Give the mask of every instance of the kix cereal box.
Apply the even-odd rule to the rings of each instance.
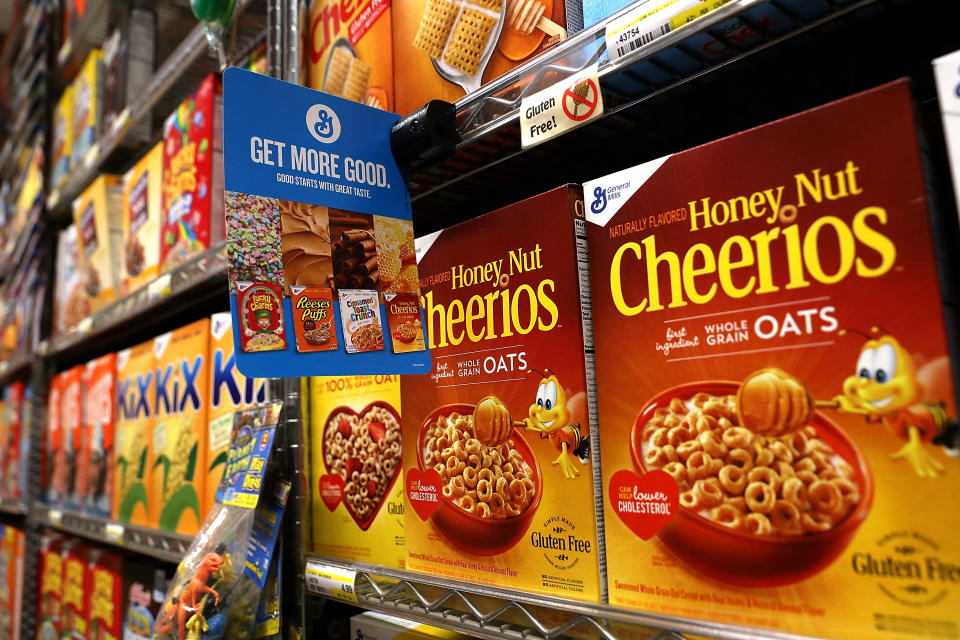
[[[91,581],[89,595],[89,625],[86,640],[119,640],[124,637],[122,633],[122,604],[123,556],[102,550],[91,563]]]
[[[86,545],[77,541],[73,541],[62,553],[63,567],[61,606],[62,638],[87,638],[89,619],[89,595],[92,584],[92,570],[90,566],[91,556],[96,553]]]
[[[83,289],[87,297],[90,312],[96,312],[114,301],[122,281],[118,280],[122,247],[122,216],[121,203],[122,193],[120,176],[102,174],[73,202],[73,220],[77,229],[79,266]]]
[[[204,454],[208,440],[207,410],[210,369],[208,363],[210,335],[210,320],[206,318],[154,338],[155,374],[155,391],[154,398],[155,422],[152,433],[152,454],[148,465],[151,476],[150,497],[150,524],[163,529],[192,535],[196,533],[202,520],[200,502],[205,490],[206,475]]]
[[[51,182],[54,187],[59,186],[67,176],[71,165],[71,155],[73,143],[72,127],[73,123],[73,88],[71,84],[65,88],[58,102],[53,114],[53,132],[52,137],[50,169],[51,173]]]
[[[441,99],[452,103],[578,31],[583,22],[578,0],[405,0],[395,4],[393,10],[393,58],[403,63],[395,68],[396,113],[406,114],[419,108],[432,99]]]
[[[211,73],[201,84],[195,93],[184,100],[164,123],[163,190],[159,258],[160,272],[166,272],[224,239],[222,207],[223,190],[222,135],[222,97],[219,77]]]
[[[326,556],[399,568],[403,568],[405,561],[404,509],[402,472],[400,376],[370,376],[316,377],[310,379],[309,419],[311,508],[312,518],[312,551]]]
[[[61,480],[56,473],[59,467],[57,461],[62,443],[62,436],[60,409],[62,390],[62,374],[56,374],[51,378],[48,388],[46,418],[39,458],[39,498],[41,503],[51,507],[58,505],[61,486]]]
[[[408,569],[474,582],[504,586],[596,602],[602,598],[602,532],[597,525],[597,428],[591,413],[592,376],[590,315],[582,196],[578,188],[562,187],[416,240],[426,334],[434,364],[430,375],[402,376],[402,425]]]
[[[154,430],[155,370],[154,346],[152,340],[118,352],[116,358],[116,384],[117,406],[115,418],[113,464],[114,468],[114,485],[111,515],[114,520],[143,526],[148,524],[151,451]]]
[[[394,111],[394,85],[391,42],[391,0],[315,0],[310,9],[308,43],[310,86],[314,89],[388,111]]]
[[[82,497],[84,513],[107,518],[111,515],[114,484],[114,394],[116,386],[116,355],[111,352],[87,363],[85,372],[86,406],[84,417],[83,448],[82,453],[86,467],[86,491]]]
[[[163,145],[158,143],[123,176],[122,224],[123,234],[121,274],[123,279],[122,295],[135,291],[157,277],[158,271],[160,243],[160,227],[162,223],[163,155]]]
[[[956,408],[931,223],[915,120],[908,82],[900,81],[585,184],[597,363],[598,415],[601,423],[605,521],[611,604],[653,613],[826,638],[960,637],[960,550],[955,543],[960,513],[951,507],[960,489]]]
[[[79,73],[73,83],[73,148],[72,157],[76,162],[80,162],[86,152],[95,143],[100,124],[102,104],[101,66],[102,54],[100,48],[94,48],[89,53]]]
[[[239,409],[266,402],[267,380],[244,377],[236,367],[231,317],[229,311],[211,315],[210,321],[210,350],[208,360],[210,364],[210,388],[208,393],[209,405],[207,412],[208,431],[206,448],[203,466],[206,474],[202,514],[207,514],[212,507],[217,488],[223,476],[228,450],[232,435],[234,412]]]
[[[83,429],[85,396],[83,388],[85,365],[77,365],[61,374],[60,424],[62,439],[57,455],[55,475],[59,475],[60,481],[59,505],[63,510],[79,511],[86,484],[86,464],[81,454]]]
[[[37,595],[37,631],[36,638],[41,639],[60,638],[63,627],[61,606],[62,602],[64,571],[64,565],[63,552],[66,540],[58,534],[49,532],[44,532],[38,565],[39,577],[39,589]]]

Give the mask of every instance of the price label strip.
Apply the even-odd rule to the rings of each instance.
[[[59,510],[50,510],[48,514],[48,518],[51,523],[55,526],[59,527],[62,523],[62,512]]]
[[[608,23],[605,32],[607,50],[610,61],[614,62],[665,35],[728,3],[731,0],[670,0],[650,8],[652,3],[643,3],[635,9]]]
[[[122,544],[124,537],[124,527],[117,523],[105,523],[105,536],[107,540],[114,544]]]
[[[316,594],[341,600],[352,603],[359,603],[355,591],[356,571],[349,569],[330,565],[314,560],[307,560],[305,574],[306,585],[310,591]]]
[[[526,149],[546,141],[597,118],[603,113],[603,103],[598,74],[598,64],[595,63],[575,74],[547,88],[523,99],[520,106],[521,146]]]
[[[148,295],[149,299],[154,300],[162,298],[170,294],[171,290],[171,275],[168,273],[162,275],[148,285]]]

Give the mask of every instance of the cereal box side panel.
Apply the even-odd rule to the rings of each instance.
[[[87,490],[84,499],[84,512],[108,518],[112,509],[114,475],[113,465],[115,416],[114,396],[116,385],[116,354],[108,354],[88,363],[87,402],[88,409],[85,415],[85,455],[87,466]]]
[[[47,417],[40,449],[40,476],[39,480],[40,486],[39,493],[41,502],[49,506],[55,506],[58,501],[59,486],[56,471],[58,467],[56,461],[61,440],[60,420],[61,382],[61,374],[56,374],[51,378],[47,398]]]
[[[641,171],[622,173],[584,185],[589,194],[598,186],[615,214],[589,229],[604,480],[610,598],[615,605],[815,636],[881,638],[894,618],[912,630],[954,619],[960,592],[936,567],[959,565],[958,550],[947,542],[960,524],[960,514],[940,508],[957,494],[960,465],[939,442],[937,432],[947,436],[956,416],[911,98],[905,81],[883,87],[670,157],[645,181]],[[672,487],[681,505],[672,517],[642,517],[632,493]],[[766,384],[776,405],[757,400],[756,386]],[[774,161],[757,149],[780,149]],[[609,196],[624,190],[625,205]],[[678,465],[670,463],[673,456],[691,455]],[[751,428],[726,432],[735,422]]]
[[[112,638],[118,640],[122,637],[122,581],[123,557],[112,552],[100,551],[95,561],[91,564],[92,574],[90,593],[89,615],[92,638],[108,640]]]
[[[79,542],[73,542],[63,554],[62,607],[62,621],[64,633],[71,638],[86,638],[89,620],[89,588],[92,575],[89,565],[90,548]]]
[[[149,486],[151,482],[149,467],[152,451],[153,426],[155,421],[153,409],[155,380],[155,362],[153,340],[117,353],[117,400],[114,442],[114,496],[112,510],[112,519],[139,525],[149,525]]]
[[[310,386],[311,495],[314,538],[311,550],[322,555],[403,569],[405,558],[404,514],[400,429],[400,376],[311,377]]]
[[[39,564],[40,578],[40,587],[37,594],[37,614],[38,638],[59,638],[62,627],[61,602],[63,587],[63,560],[62,555],[64,539],[57,534],[48,533],[44,533],[44,540]]]
[[[122,272],[125,277],[124,286],[127,293],[135,291],[154,279],[158,272],[160,241],[160,228],[162,216],[163,170],[163,143],[157,143],[126,175],[124,181],[123,209],[124,251]]]
[[[563,187],[417,241],[426,328],[434,365],[429,375],[402,377],[408,569],[491,584],[509,583],[520,588],[592,601],[600,599],[599,564],[592,467],[590,463],[588,401],[571,191]],[[490,449],[464,434],[477,433],[474,411],[481,404],[479,431],[486,442],[505,442]],[[494,494],[512,484],[515,492]]]
[[[61,380],[62,386],[60,412],[62,441],[58,451],[57,462],[60,481],[59,506],[65,510],[78,511],[80,507],[77,492],[82,489],[85,478],[81,453],[83,425],[83,383],[85,368],[82,364],[63,372]]]

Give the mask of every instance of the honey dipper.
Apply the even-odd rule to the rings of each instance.
[[[770,436],[780,436],[797,430],[810,423],[815,407],[835,407],[837,403],[829,401],[813,401],[806,387],[796,378],[777,368],[765,368],[748,375],[739,386],[736,396],[737,413],[740,424],[756,434]]]
[[[534,29],[538,28],[551,36],[557,36],[561,39],[566,39],[566,30],[562,27],[544,15],[546,7],[540,0],[509,0],[507,10],[507,25],[522,35],[530,35]]]
[[[495,447],[505,443],[512,433],[514,427],[524,427],[524,422],[515,422],[505,404],[497,396],[488,395],[481,399],[475,407],[473,417],[474,436],[487,446]]]

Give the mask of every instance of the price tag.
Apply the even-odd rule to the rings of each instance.
[[[316,594],[354,603],[359,603],[354,588],[356,575],[356,571],[341,567],[333,566],[314,560],[307,560],[305,574],[306,585],[310,591]]]
[[[553,138],[600,116],[603,112],[603,104],[598,75],[598,63],[594,64],[572,76],[522,100],[520,108],[521,142],[523,148],[528,148]]]
[[[38,352],[41,357],[45,357],[49,352],[49,344],[48,340],[42,340],[38,345]]]
[[[58,510],[50,510],[48,514],[48,518],[51,523],[55,526],[59,527],[62,523],[62,511]]]
[[[113,131],[114,135],[117,135],[126,128],[129,123],[130,117],[130,109],[128,107],[123,109],[114,122],[113,127]]]
[[[50,194],[47,199],[47,209],[54,209],[57,205],[59,201],[60,197],[60,193],[59,188],[55,188]]]
[[[160,276],[148,285],[148,296],[151,300],[163,298],[171,293],[171,277],[169,273]]]
[[[93,323],[93,319],[91,316],[87,316],[76,324],[76,331],[79,333],[86,334],[91,332]]]
[[[117,523],[105,523],[105,536],[108,541],[115,544],[122,544],[124,537],[124,527]]]
[[[606,26],[605,37],[608,55],[612,63],[657,39],[725,4],[731,0],[668,0],[664,2],[655,0],[642,3],[634,9],[621,17],[610,21]]]
[[[95,143],[85,152],[83,159],[85,164],[92,168],[95,165],[99,158],[99,144]]]
[[[58,57],[57,59],[60,66],[64,65],[69,57],[72,51],[72,39],[68,38],[63,44],[61,48],[58,53]]]

